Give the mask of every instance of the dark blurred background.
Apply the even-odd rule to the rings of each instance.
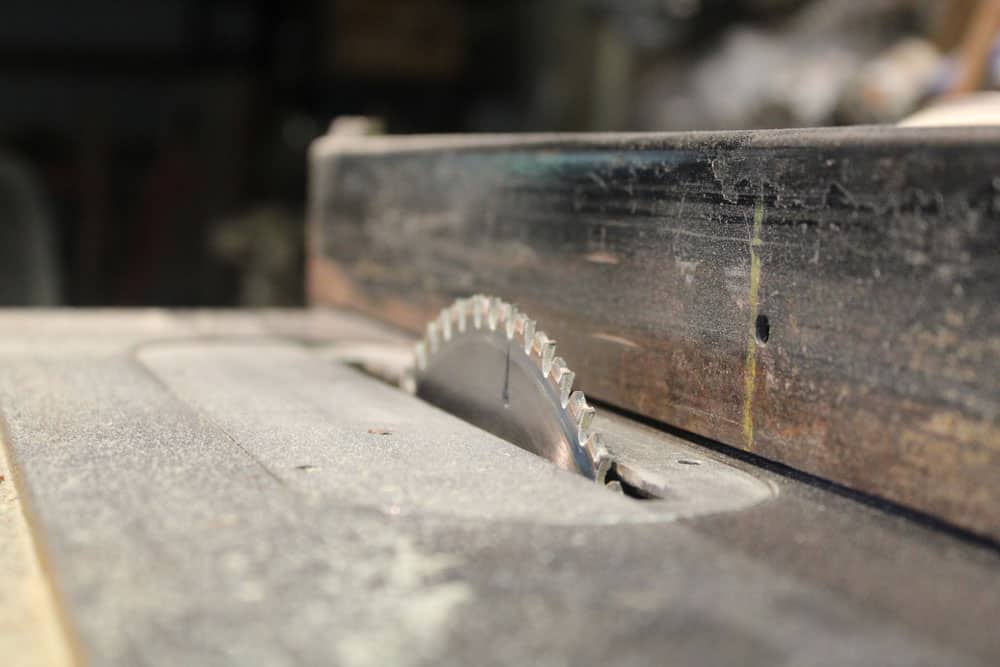
[[[996,2],[893,0],[551,0],[504,2],[445,0],[315,0],[311,2],[266,2],[247,0],[9,0],[3,5],[0,33],[0,305],[294,305],[302,302],[302,237],[307,145],[339,115],[373,116],[390,133],[729,129],[895,122],[930,99],[966,90],[995,88],[1000,78]]]

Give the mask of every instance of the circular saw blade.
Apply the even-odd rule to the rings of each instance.
[[[611,461],[599,435],[589,428],[595,412],[582,392],[571,389],[575,375],[562,358],[555,356],[555,342],[535,328],[535,322],[518,311],[516,307],[499,299],[478,295],[458,300],[427,325],[425,337],[416,345],[414,363],[408,378],[408,388],[422,398],[494,434],[552,461],[561,467],[603,483]]]

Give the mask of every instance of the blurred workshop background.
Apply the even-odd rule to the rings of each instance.
[[[996,0],[555,0],[493,2],[449,0],[314,0],[310,2],[239,0],[12,0],[4,2],[0,38],[0,305],[162,305],[166,306],[291,305],[302,303],[303,229],[307,145],[339,115],[370,115],[391,133],[736,129],[895,122],[932,100],[1000,86],[1000,12]]]

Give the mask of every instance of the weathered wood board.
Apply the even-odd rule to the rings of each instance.
[[[996,540],[1000,532],[1000,128],[948,129],[852,128],[712,134],[323,138],[312,153],[310,290],[313,303],[348,306],[415,331],[453,298],[482,291],[517,303],[555,337],[585,392],[604,401],[929,514]]]

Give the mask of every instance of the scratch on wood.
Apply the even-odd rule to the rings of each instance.
[[[759,198],[755,204],[752,233],[750,243],[750,254],[751,258],[749,294],[748,299],[750,309],[744,377],[745,381],[745,393],[743,411],[743,425],[744,447],[747,451],[751,450],[754,442],[753,401],[756,379],[756,340],[755,325],[759,309],[759,291],[761,275],[761,262],[757,249],[762,245],[761,236],[762,223],[764,215],[763,200]]]
[[[640,345],[626,338],[607,333],[599,332],[591,333],[591,337],[602,340],[618,344],[630,348],[639,349]]]
[[[589,262],[601,264],[619,264],[620,260],[618,256],[612,253],[604,251],[597,251],[584,255],[584,259]]]
[[[591,171],[588,175],[590,179],[600,186],[603,190],[607,191],[611,190],[610,189],[607,182],[598,175],[595,171]]]

